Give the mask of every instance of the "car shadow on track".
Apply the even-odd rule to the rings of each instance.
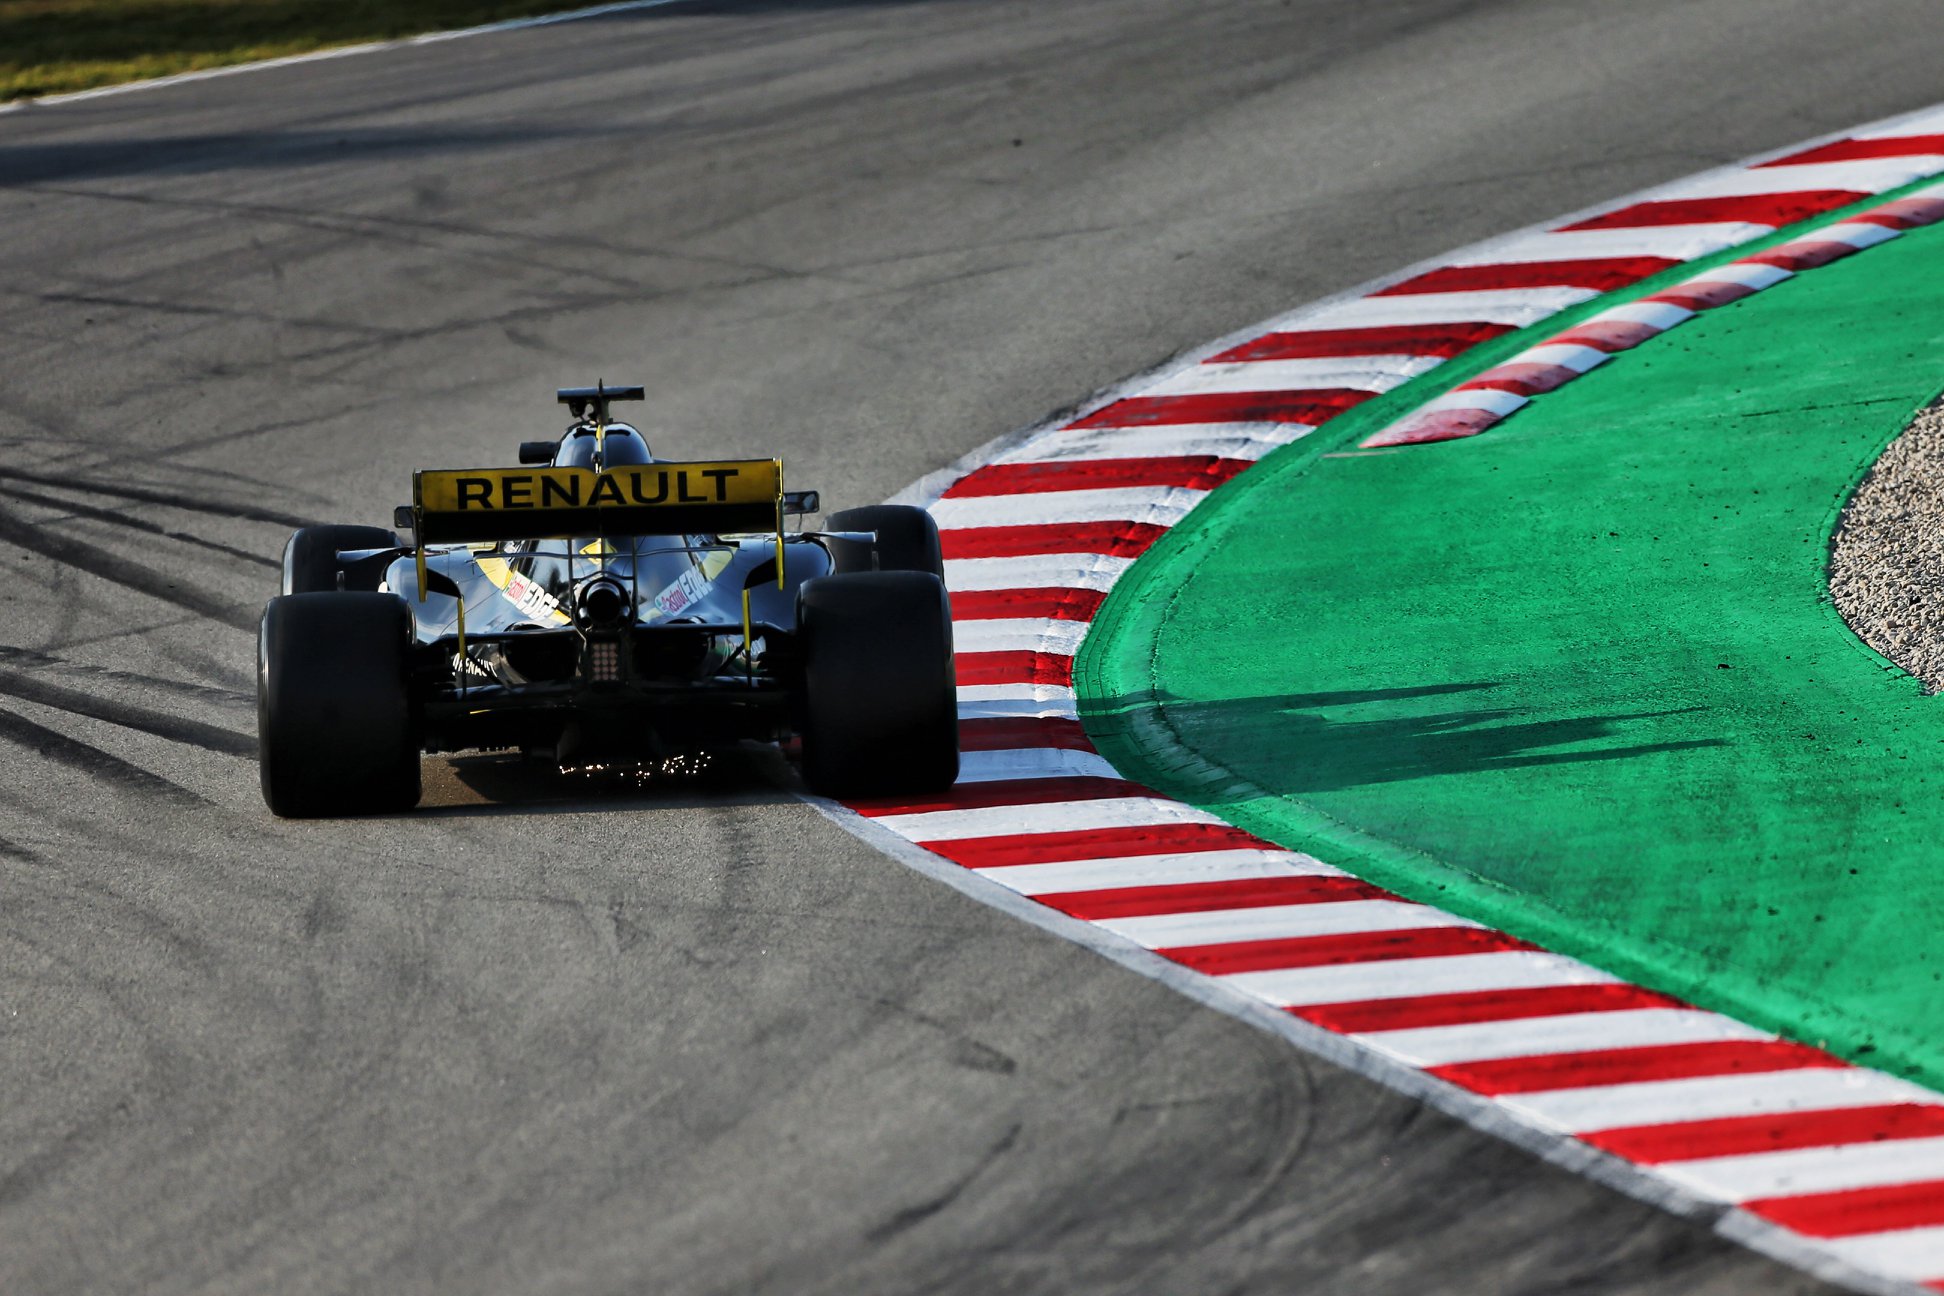
[[[1505,687],[1497,682],[1481,681],[1395,688],[1195,700],[1160,692],[1092,700],[1081,708],[1088,728],[1096,733],[1122,735],[1149,752],[1185,746],[1271,794],[1302,794],[1432,777],[1526,767],[1627,760],[1729,744],[1727,739],[1701,730],[1705,708],[1564,715],[1511,706],[1451,706],[1438,700],[1459,694],[1471,697]],[[1165,768],[1180,763],[1163,757]]]
[[[750,746],[717,755],[702,768],[644,774],[610,767],[568,772],[553,763],[509,754],[426,757],[423,763],[424,792],[414,817],[469,817],[532,814],[584,813],[784,804],[797,802],[795,770],[775,750]]]

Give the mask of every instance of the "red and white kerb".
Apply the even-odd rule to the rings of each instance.
[[[1310,308],[1014,446],[954,481],[931,507],[942,532],[957,638],[964,774],[951,793],[917,800],[854,802],[850,808],[900,837],[1033,900],[1478,1097],[1523,1127],[1604,1151],[1687,1196],[1722,1204],[1723,1231],[1860,1288],[1944,1287],[1944,1096],[1632,985],[1585,964],[1386,891],[1125,779],[1091,748],[1076,714],[1071,665],[1092,617],[1121,573],[1208,494],[1278,446],[1486,341],[1661,271],[1944,171],[1944,108],[1794,154],[1703,174],[1559,227],[1498,240],[1363,295]],[[1364,443],[1377,447],[1469,435],[1626,348],[1705,310],[1944,216],[1943,185],[1606,311],[1431,402]]]
[[[1540,394],[1555,390],[1619,354],[1695,317],[1698,313],[1735,302],[1790,278],[1899,236],[1902,231],[1944,221],[1944,186],[1937,186],[1883,205],[1748,256],[1729,261],[1665,289],[1604,311],[1484,372],[1361,442],[1366,449],[1464,438],[1487,430]]]

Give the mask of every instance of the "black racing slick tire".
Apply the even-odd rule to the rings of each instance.
[[[388,813],[410,809],[420,799],[420,751],[412,714],[408,675],[412,627],[405,601],[391,594],[334,592],[280,596],[269,601],[260,624],[258,647],[258,736],[261,789],[267,805],[277,816],[295,818]]]
[[[281,593],[286,595],[337,591],[340,566],[337,555],[340,550],[397,548],[401,545],[397,534],[389,529],[359,525],[323,525],[301,528],[291,536],[284,549]],[[383,574],[381,567],[373,573],[348,572],[345,588],[352,591],[375,592]]]
[[[944,580],[942,548],[936,522],[924,509],[903,505],[878,505],[840,511],[826,518],[826,529],[839,532],[876,532],[875,568],[882,571],[925,572]],[[840,556],[839,571],[865,569],[854,566]]]
[[[812,791],[829,797],[866,797],[941,792],[955,783],[959,766],[956,685],[949,603],[942,581],[927,572],[878,572],[832,575],[805,581],[798,596],[798,626],[802,644],[805,683],[801,727],[804,778]]]

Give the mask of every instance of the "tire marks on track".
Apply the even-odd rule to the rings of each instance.
[[[0,466],[0,481],[20,481],[71,492],[103,495],[241,521],[258,522],[291,530],[311,524],[317,519],[257,505],[212,500],[198,496],[155,488],[87,480]]]
[[[104,548],[30,522],[0,507],[0,541],[42,556],[71,569],[97,577],[236,629],[254,632],[257,620],[256,610],[221,599],[167,573],[116,554]]]
[[[0,487],[0,495],[22,502],[102,522],[202,548],[228,559],[245,562],[273,570],[281,570],[279,562],[260,553],[243,549],[182,531],[176,531],[120,511],[66,501],[37,492]]]
[[[234,689],[72,661],[52,653],[16,646],[0,645],[0,671],[16,666],[27,666],[40,671],[54,671],[91,680],[105,680],[149,692],[161,692],[184,698],[230,708],[246,708],[254,705],[253,695]]]
[[[14,712],[0,709],[0,739],[12,743],[56,764],[81,772],[124,790],[185,805],[208,806],[206,799],[184,787],[96,746],[45,727]]]
[[[0,694],[90,719],[99,720],[219,754],[255,758],[257,741],[247,734],[145,707],[54,684],[26,673],[0,668]]]

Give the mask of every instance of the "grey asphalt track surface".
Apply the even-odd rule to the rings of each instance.
[[[416,467],[488,463],[560,425],[551,389],[600,377],[648,384],[650,436],[665,455],[778,454],[832,505],[877,501],[977,445],[1201,341],[1442,250],[1749,153],[1944,98],[1935,0],[1640,0],[1624,5],[1238,0],[936,0],[932,3],[696,4],[0,115],[0,1004],[0,1289],[8,1293],[353,1292],[1770,1293],[1816,1285],[1684,1222],[1579,1180],[910,872],[796,801],[786,765],[752,755],[705,781],[634,794],[483,762],[428,762],[427,808],[390,821],[280,823],[259,804],[253,753],[252,631],[287,530],[305,520],[385,521]]]

